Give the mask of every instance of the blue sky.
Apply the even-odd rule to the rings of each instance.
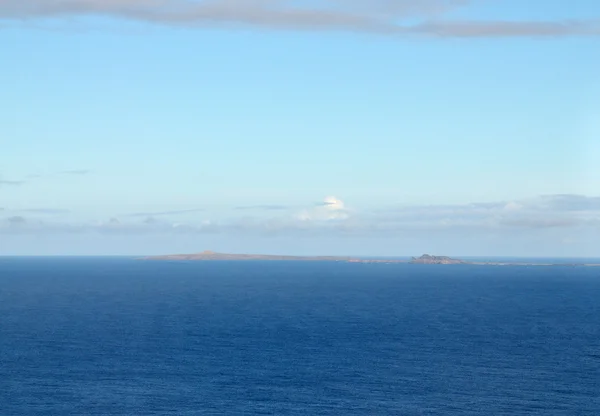
[[[594,0],[547,1],[479,0],[467,1],[315,1],[286,5],[284,1],[236,0],[195,1],[101,0],[0,0],[0,76],[3,81],[0,104],[0,254],[147,254],[211,250],[303,254],[416,255],[425,252],[456,255],[600,256],[600,58],[600,3]]]

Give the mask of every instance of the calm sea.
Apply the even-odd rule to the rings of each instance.
[[[282,262],[148,262],[119,258],[0,258],[0,416],[123,415],[539,415],[600,415],[600,268],[539,267],[447,266]]]

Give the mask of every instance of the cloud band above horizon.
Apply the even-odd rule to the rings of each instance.
[[[106,16],[172,26],[197,27],[218,27],[243,26],[276,29],[320,31],[345,31],[402,36],[423,36],[444,38],[495,37],[545,37],[600,36],[600,16],[584,20],[528,21],[498,20],[494,21],[464,20],[450,20],[444,17],[448,11],[466,6],[472,1],[466,0],[423,0],[419,1],[405,0],[316,0],[303,7],[300,2],[284,0],[0,0],[0,20],[26,20],[81,16]]]

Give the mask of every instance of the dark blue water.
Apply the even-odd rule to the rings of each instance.
[[[447,266],[323,263],[163,263],[116,259],[0,259],[0,416],[40,415],[587,415],[600,415],[600,268]]]

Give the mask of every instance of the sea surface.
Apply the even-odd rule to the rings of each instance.
[[[539,267],[281,262],[152,262],[123,258],[0,258],[0,416],[127,415],[345,415],[600,415],[600,268],[563,266]]]

